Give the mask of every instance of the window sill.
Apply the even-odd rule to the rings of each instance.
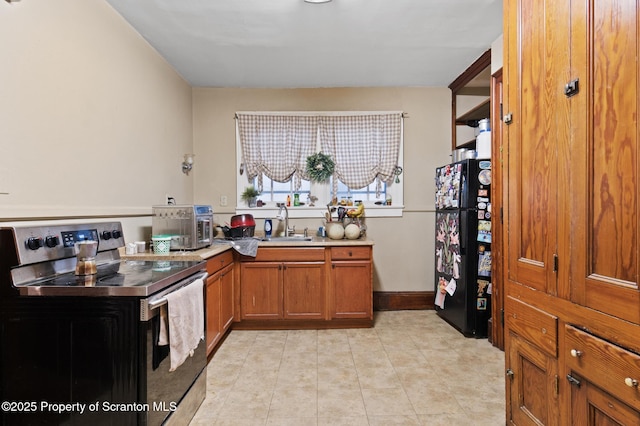
[[[289,218],[323,218],[327,210],[326,206],[321,207],[317,206],[312,207],[302,206],[296,207],[292,206],[288,208]],[[402,217],[404,206],[396,205],[390,206],[371,206],[365,207],[365,217]],[[248,208],[246,207],[236,207],[236,214],[252,214],[255,219],[275,218],[280,210],[276,207],[265,206],[265,207]],[[336,213],[332,214],[335,218]]]

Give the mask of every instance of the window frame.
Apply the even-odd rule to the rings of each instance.
[[[256,218],[268,218],[275,217],[278,212],[278,208],[274,202],[267,202],[266,206],[262,207],[249,208],[240,197],[245,188],[251,184],[248,180],[246,174],[242,172],[242,153],[237,120],[234,120],[236,140],[236,214],[251,214]],[[291,205],[288,209],[290,218],[314,218],[323,217],[327,204],[331,199],[332,183],[322,183],[310,182],[311,194],[317,196],[318,200],[313,207],[307,205],[293,206],[293,190],[291,194]],[[367,217],[402,217],[404,208],[404,180],[401,174],[400,182],[387,185],[387,195],[391,197],[391,205],[377,205],[371,201],[364,202]],[[387,113],[398,113],[398,111],[328,111],[316,112],[302,111],[289,112],[285,111],[269,112],[253,112],[254,114],[277,115],[308,115],[325,116],[348,115],[373,115]],[[398,156],[398,166],[403,168],[404,140],[404,120],[401,120],[401,141]],[[320,151],[320,143],[318,134],[317,143],[317,151]],[[306,196],[301,201],[306,202]]]

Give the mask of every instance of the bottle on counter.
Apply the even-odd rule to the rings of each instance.
[[[290,195],[287,195],[286,204],[287,207],[290,207],[291,205],[291,199]]]
[[[297,193],[295,194],[294,195],[294,206],[300,206],[300,201],[299,194]]]
[[[270,238],[272,233],[272,219],[268,218],[266,219],[265,220],[264,229],[264,233],[266,238]]]

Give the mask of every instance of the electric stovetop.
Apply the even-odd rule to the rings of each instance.
[[[63,273],[46,279],[33,281],[17,286],[21,295],[28,296],[120,296],[143,297],[151,295],[204,269],[205,261],[157,261],[121,260],[97,266],[97,275],[76,276],[74,272]]]

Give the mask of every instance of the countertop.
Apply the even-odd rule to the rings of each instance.
[[[143,253],[131,254],[125,254],[124,247],[120,249],[120,255],[121,259],[130,260],[136,259],[153,260],[179,260],[192,261],[205,260],[232,249],[231,244],[224,244],[225,239],[217,238],[215,243],[208,247],[197,250],[189,251],[172,251],[168,254],[164,255],[158,255],[149,250]],[[339,240],[335,240],[324,237],[316,237],[314,236],[311,241],[278,241],[277,237],[272,240],[259,242],[259,247],[317,247],[340,246],[370,246],[374,245],[374,241],[365,237],[354,240],[343,239]]]

